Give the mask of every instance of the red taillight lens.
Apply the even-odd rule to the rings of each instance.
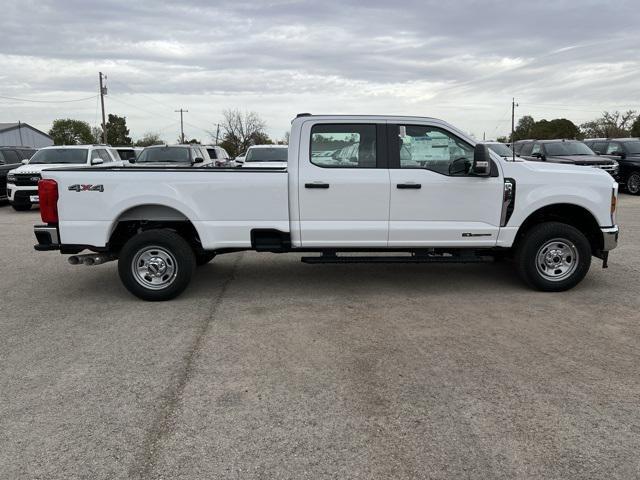
[[[58,223],[58,218],[57,202],[58,200],[58,190],[57,181],[50,179],[41,179],[38,183],[38,190],[41,218],[44,223]]]

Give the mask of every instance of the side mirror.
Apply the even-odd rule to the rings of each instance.
[[[203,163],[204,161],[205,160],[201,157],[195,157],[194,162],[195,163]]]
[[[242,164],[246,163],[245,162],[245,159],[240,157],[235,159],[235,162]]]
[[[28,164],[29,160],[28,159],[24,159],[20,162],[24,165]]]
[[[91,161],[91,165],[97,165],[102,164],[104,163],[103,159],[99,158],[93,158]]]
[[[491,172],[491,160],[489,150],[487,146],[482,144],[476,144],[474,154],[472,169],[472,173],[476,176],[484,176],[482,177],[490,176]]]
[[[617,156],[618,156],[622,159],[624,159],[626,155],[625,154],[624,152],[620,151],[615,151],[611,154]]]
[[[134,164],[136,160],[135,158],[131,158],[127,161],[131,164]]]

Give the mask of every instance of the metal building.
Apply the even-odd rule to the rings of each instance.
[[[16,123],[0,123],[0,146],[26,146],[39,148],[53,145],[53,139],[45,133],[25,123],[18,122]]]

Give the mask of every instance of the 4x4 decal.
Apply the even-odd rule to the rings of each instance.
[[[68,187],[68,190],[77,192],[92,191],[104,192],[104,188],[102,184],[95,185],[87,184],[75,184]]]

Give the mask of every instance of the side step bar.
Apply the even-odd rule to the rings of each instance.
[[[495,259],[491,256],[482,256],[465,254],[459,255],[444,255],[440,254],[424,255],[390,256],[340,256],[333,254],[324,254],[320,256],[312,256],[302,257],[301,262],[309,264],[337,264],[360,263],[491,263]]]

